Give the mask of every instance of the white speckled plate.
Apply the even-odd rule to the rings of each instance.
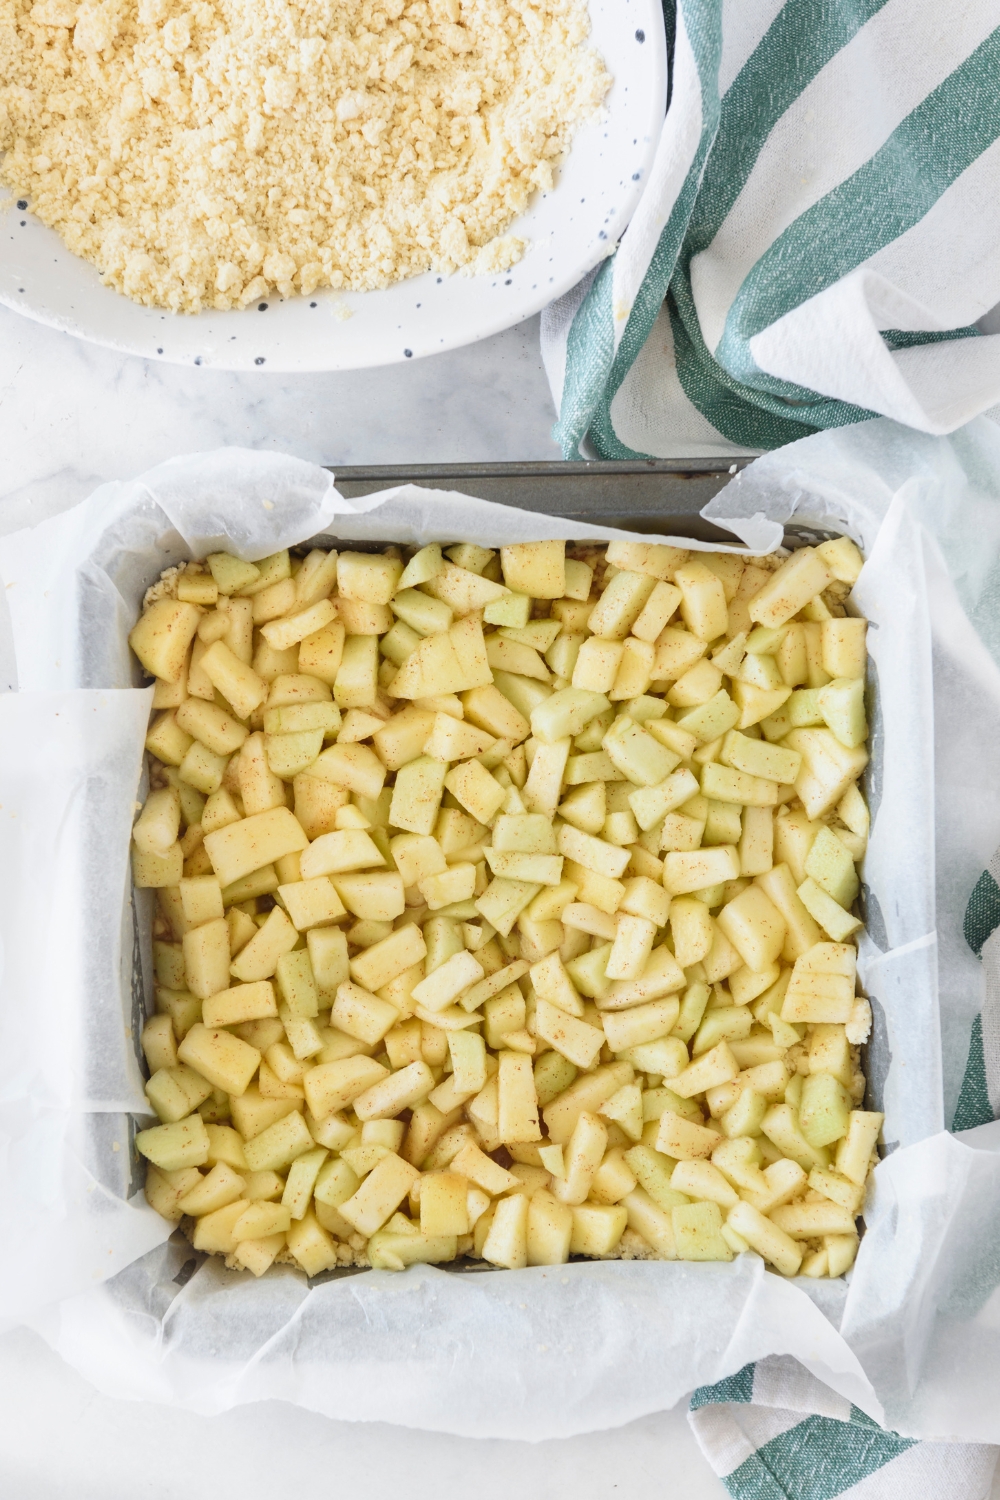
[[[182,364],[195,363],[228,370],[323,371],[382,365],[456,348],[511,327],[564,293],[607,254],[625,228],[641,194],[659,138],[665,109],[667,71],[661,0],[589,0],[593,40],[614,80],[602,117],[581,127],[552,192],[537,195],[508,231],[531,242],[522,261],[502,275],[476,277],[423,275],[372,293],[321,292],[235,311],[175,315],[140,306],[102,284],[94,267],[73,255],[54,232],[12,204],[0,216],[0,302],[41,322],[124,352]]]

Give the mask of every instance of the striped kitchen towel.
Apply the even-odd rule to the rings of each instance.
[[[675,457],[766,450],[815,432],[881,414],[928,433],[948,433],[1000,401],[1000,311],[1000,249],[1000,8],[990,0],[664,0],[672,59],[670,99],[659,147],[639,206],[613,255],[542,315],[542,350],[559,417],[554,432],[567,457],[579,457],[581,443],[601,458]]]
[[[790,1357],[771,1357],[745,1367],[729,1379],[694,1392],[688,1418],[701,1449],[734,1500],[831,1500],[837,1496],[856,1500],[987,1500],[998,1449],[984,1444],[920,1442],[883,1430],[868,1416],[829,1389]]]
[[[1000,1118],[1000,853],[998,849],[974,888],[965,913],[964,928],[966,940],[982,962],[982,1010],[973,1023],[969,1054],[952,1128],[957,1131],[974,1128]]]

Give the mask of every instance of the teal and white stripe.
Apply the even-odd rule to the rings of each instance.
[[[998,849],[974,888],[965,914],[964,929],[968,944],[981,959],[981,1012],[973,1024],[969,1055],[953,1126],[956,1131],[971,1129],[1000,1118],[1000,853]]]
[[[982,1500],[988,1491],[997,1451],[987,1445],[952,1443],[920,1443],[885,1430],[859,1409],[830,1390],[790,1357],[772,1357],[744,1367],[734,1376],[693,1393],[688,1419],[704,1454],[734,1500],[834,1500],[834,1496],[858,1500],[915,1500],[919,1497],[946,1497],[950,1500]]]
[[[948,432],[1000,401],[1000,334],[983,334],[975,325],[1000,299],[1000,32],[996,0],[969,0],[957,7],[921,0],[677,0],[671,100],[650,181],[617,251],[589,279],[543,314],[543,351],[559,412],[555,433],[569,458],[585,439],[601,457],[624,458],[769,448],[878,413],[930,433]]]

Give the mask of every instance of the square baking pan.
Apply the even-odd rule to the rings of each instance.
[[[709,458],[623,462],[523,462],[433,465],[328,466],[338,491],[349,500],[407,484],[451,491],[579,523],[620,528],[642,534],[666,534],[719,545],[741,545],[739,538],[702,517],[699,511],[755,458],[749,454],[725,462]],[[817,544],[840,533],[804,526],[785,526],[784,543],[791,548]],[[346,539],[332,529],[291,549],[302,554],[314,546],[340,547]],[[496,1268],[476,1259],[463,1257],[440,1268],[453,1272],[493,1272]],[[333,1268],[314,1279],[318,1282],[361,1274],[367,1267]],[[205,1256],[186,1245],[190,1252],[178,1281],[187,1280]],[[382,551],[388,542],[348,540],[352,550]],[[867,1045],[862,1054],[866,1079],[874,1060]],[[877,1107],[869,1081],[865,1107]],[[136,928],[136,978],[139,972],[140,933]],[[141,1032],[141,1017],[134,1012],[135,1036]],[[137,1059],[145,1074],[145,1062],[137,1045]],[[133,1146],[136,1175],[142,1170]],[[869,704],[869,719],[874,725],[873,704]],[[864,916],[864,886],[859,901]],[[134,1003],[138,1001],[138,982],[134,990]]]

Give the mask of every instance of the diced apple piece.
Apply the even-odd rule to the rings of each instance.
[[[508,545],[501,548],[501,565],[505,584],[511,589],[541,599],[559,599],[565,594],[565,543],[560,541],[543,541],[539,542]]]

